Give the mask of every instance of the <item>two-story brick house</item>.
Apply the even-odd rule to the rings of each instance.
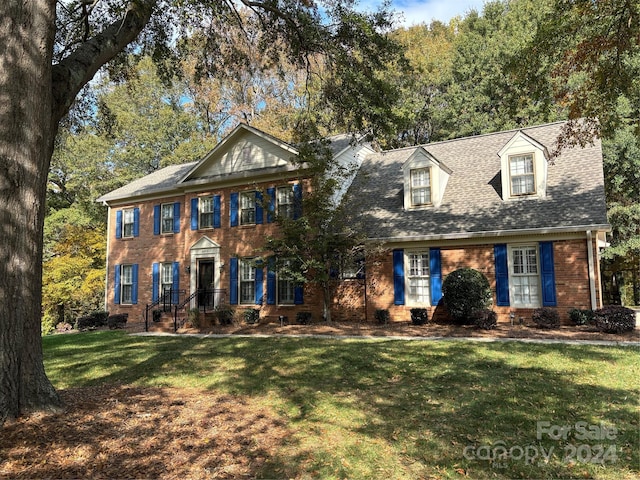
[[[556,307],[564,318],[569,308],[597,308],[601,302],[598,250],[604,244],[607,225],[600,144],[564,149],[556,159],[549,158],[563,123],[546,125],[376,153],[366,144],[350,142],[349,137],[335,137],[331,148],[340,163],[359,166],[344,202],[349,202],[349,211],[371,242],[383,246],[375,261],[368,261],[364,278],[345,279],[336,294],[332,316],[338,319],[373,319],[374,309],[389,309],[393,320],[408,320],[410,307],[424,307],[437,314],[443,278],[458,267],[469,266],[484,272],[493,287],[495,308],[501,321],[530,314],[530,310],[541,306]],[[236,307],[260,308],[262,317],[293,316],[300,310],[312,312],[315,318],[322,318],[321,294],[309,286],[300,287],[267,265],[257,267],[252,260],[261,252],[265,236],[275,233],[274,212],[294,217],[300,214],[300,199],[306,188],[304,166],[291,161],[298,153],[294,147],[253,128],[241,124],[200,162],[167,167],[97,199],[109,206],[106,308],[113,313],[129,313],[129,323],[141,322],[144,309],[168,291],[175,295],[174,303],[191,295],[190,305],[228,303]]]

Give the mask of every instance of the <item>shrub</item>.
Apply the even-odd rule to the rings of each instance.
[[[259,322],[260,310],[258,309],[246,309],[244,312],[244,318],[246,322],[250,324],[254,324]]]
[[[473,315],[476,311],[485,309],[490,307],[492,303],[492,294],[489,283],[486,277],[480,272],[471,268],[461,268],[449,274],[445,279],[442,286],[443,300],[446,308],[455,322],[465,324],[469,324],[473,323]]]
[[[155,322],[160,322],[162,315],[162,310],[158,309],[156,309],[152,311],[152,321]]]
[[[300,324],[306,324],[304,325],[311,323],[312,317],[312,316],[311,312],[297,312],[296,317],[296,322]]]
[[[483,310],[478,310],[473,313],[474,324],[479,328],[487,330],[494,329],[497,325],[497,314],[493,310],[487,309],[481,309]]]
[[[628,308],[616,305],[609,306],[606,306],[594,312],[594,322],[598,330],[607,333],[622,333],[634,330],[635,326],[635,312]]]
[[[549,329],[558,328],[560,325],[560,320],[559,315],[556,309],[551,308],[547,307],[542,307],[534,310],[532,317],[533,322],[540,328],[545,328]]]
[[[587,309],[580,309],[574,308],[569,311],[569,316],[571,321],[576,325],[584,325],[593,323],[595,314],[593,310]]]
[[[76,330],[91,328],[95,328],[105,326],[107,325],[107,319],[109,315],[107,311],[97,311],[88,315],[82,316],[77,318],[75,326]]]
[[[199,308],[195,307],[196,308],[190,308],[187,313],[188,322],[190,323],[193,328],[200,328],[201,324],[200,323],[200,312]]]
[[[229,325],[233,323],[234,312],[233,308],[228,305],[223,304],[215,307],[215,315],[220,325]]]
[[[59,322],[56,326],[55,331],[59,333],[63,333],[69,331],[73,329],[72,325],[66,322]]]
[[[417,325],[425,325],[428,321],[428,310],[424,308],[411,308],[410,311],[412,324]]]
[[[388,309],[376,309],[375,312],[375,316],[374,314],[376,321],[380,324],[385,324],[389,323],[390,319],[390,314]]]
[[[120,329],[124,328],[127,322],[128,318],[128,313],[122,314],[116,314],[108,316],[107,321],[107,325],[109,329]]]

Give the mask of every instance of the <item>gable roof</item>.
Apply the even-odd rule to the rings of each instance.
[[[566,149],[548,166],[547,193],[544,198],[520,198],[506,201],[502,199],[500,151],[519,131],[551,151],[564,122],[540,126],[463,138],[373,154],[365,160],[352,185],[349,211],[370,239],[395,240],[450,238],[512,234],[520,234],[593,229],[608,229],[604,191],[601,145],[599,141],[585,148],[576,147]],[[403,164],[421,147],[452,170],[440,206],[418,210],[405,210],[403,206]]]

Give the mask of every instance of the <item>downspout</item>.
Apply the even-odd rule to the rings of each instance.
[[[102,204],[108,207],[107,221],[106,242],[106,248],[105,271],[105,282],[104,305],[104,311],[108,311],[108,284],[109,264],[110,242],[110,215],[111,207],[105,202]]]
[[[591,309],[595,311],[598,307],[598,304],[596,296],[595,273],[595,268],[593,251],[592,230],[586,230],[587,242],[588,266],[589,276],[589,280],[591,303]]]

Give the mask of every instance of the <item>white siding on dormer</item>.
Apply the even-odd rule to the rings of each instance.
[[[404,209],[410,210],[439,207],[441,204],[449,177],[451,173],[450,169],[436,159],[422,148],[418,148],[407,160],[403,166],[404,188]],[[425,205],[413,206],[411,195],[411,171],[417,169],[430,168],[431,192],[431,204]]]
[[[541,198],[546,196],[548,159],[548,153],[545,147],[537,141],[521,132],[517,132],[511,139],[498,153],[501,160],[501,164],[502,194],[503,200],[518,198],[525,198],[532,196]],[[510,157],[531,154],[533,158],[535,182],[535,193],[530,195],[513,195],[511,187],[510,166]]]
[[[347,174],[340,186],[334,193],[331,199],[333,206],[339,205],[350,186],[364,159],[375,151],[367,144],[359,144],[351,146],[339,153],[335,160],[337,168],[346,169]],[[332,177],[332,172],[328,172],[328,176]]]

